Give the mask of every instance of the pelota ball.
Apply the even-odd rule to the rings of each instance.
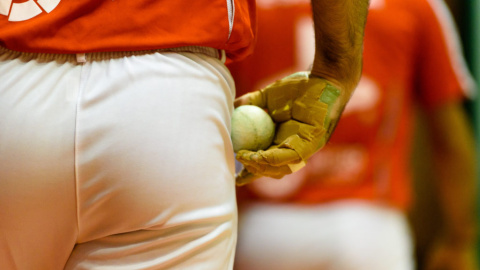
[[[231,136],[234,152],[238,152],[240,150],[249,150],[254,151],[263,150],[269,147],[273,140],[275,133],[275,124],[269,115],[260,107],[252,105],[244,105],[236,108],[233,112],[231,126]]]

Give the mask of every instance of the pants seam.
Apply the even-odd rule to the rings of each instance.
[[[74,166],[75,190],[76,212],[77,240],[77,244],[81,235],[80,218],[80,175],[79,162],[78,157],[80,152],[79,139],[79,126],[80,128],[79,118],[81,107],[81,102],[82,96],[86,82],[87,72],[87,67],[90,67],[91,63],[86,63],[80,66],[80,71],[79,80],[77,81],[78,85],[77,84],[78,90],[76,99],[75,110],[75,120],[74,143]]]

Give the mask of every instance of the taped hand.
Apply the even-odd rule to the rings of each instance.
[[[235,102],[235,107],[243,105],[255,105],[266,109],[276,124],[277,128],[273,143],[267,150],[261,150],[256,152],[245,150],[238,151],[236,159],[244,165],[243,170],[237,175],[236,180],[237,185],[243,185],[251,182],[259,177],[264,176],[280,179],[285,175],[296,171],[305,166],[306,160],[318,150],[324,146],[334,128],[339,116],[337,109],[344,106],[339,100],[340,90],[324,79],[312,76],[307,72],[300,72],[286,77],[272,84],[261,90],[249,93],[238,98]]]

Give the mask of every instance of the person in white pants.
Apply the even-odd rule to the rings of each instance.
[[[311,0],[311,6],[317,15],[315,35],[329,38],[329,44],[318,43],[311,73],[288,78],[280,84],[235,101],[235,86],[225,63],[238,60],[252,53],[256,33],[255,0],[149,1],[106,1],[81,0],[77,1],[3,1],[0,5],[0,270],[121,269],[189,269],[232,270],[236,243],[237,219],[235,184],[245,184],[263,175],[285,175],[297,168],[327,141],[361,74],[362,43],[368,0],[350,0],[339,3],[335,0]],[[235,178],[233,149],[230,137],[230,118],[234,107],[244,103],[261,106],[259,96],[269,96],[270,112],[284,131],[277,135],[276,148],[260,152],[238,151],[237,156],[247,167]],[[287,104],[296,104],[288,111],[275,110]],[[327,94],[333,90],[338,95],[332,100]],[[307,135],[308,141],[299,137]]]
[[[233,109],[234,88],[230,74],[220,60],[206,54],[159,52],[87,62],[81,65],[54,55],[49,59],[32,59],[26,64],[23,60],[30,55],[1,51],[0,56],[0,73],[4,79],[0,85],[0,242],[9,244],[1,247],[2,253],[12,254],[0,261],[1,269],[101,269],[228,269],[232,267],[236,239],[237,221],[234,187],[234,158],[229,134],[231,113]]]

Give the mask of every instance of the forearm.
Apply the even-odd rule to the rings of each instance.
[[[434,123],[433,138],[435,143],[434,158],[436,173],[437,171],[435,183],[438,192],[439,206],[445,222],[443,230],[447,241],[453,245],[459,246],[472,244],[476,241],[477,227],[477,213],[476,209],[477,185],[476,159],[473,135],[465,115],[460,106],[447,106],[447,108],[442,110],[431,117],[430,121]]]
[[[438,172],[438,186],[440,207],[444,221],[444,226],[443,231],[446,237],[448,237],[447,241],[455,245],[474,244],[477,232],[476,211],[475,212],[476,205],[475,201],[476,195],[476,190],[475,175],[473,171],[472,161],[465,159],[457,159],[446,157],[438,157],[437,160],[444,159],[436,162],[441,168]]]
[[[324,78],[332,82],[341,88],[343,97],[348,100],[359,80],[361,76],[364,32],[369,2],[368,0],[312,0],[312,7],[315,31],[316,49],[313,67],[311,73],[316,76]]]

